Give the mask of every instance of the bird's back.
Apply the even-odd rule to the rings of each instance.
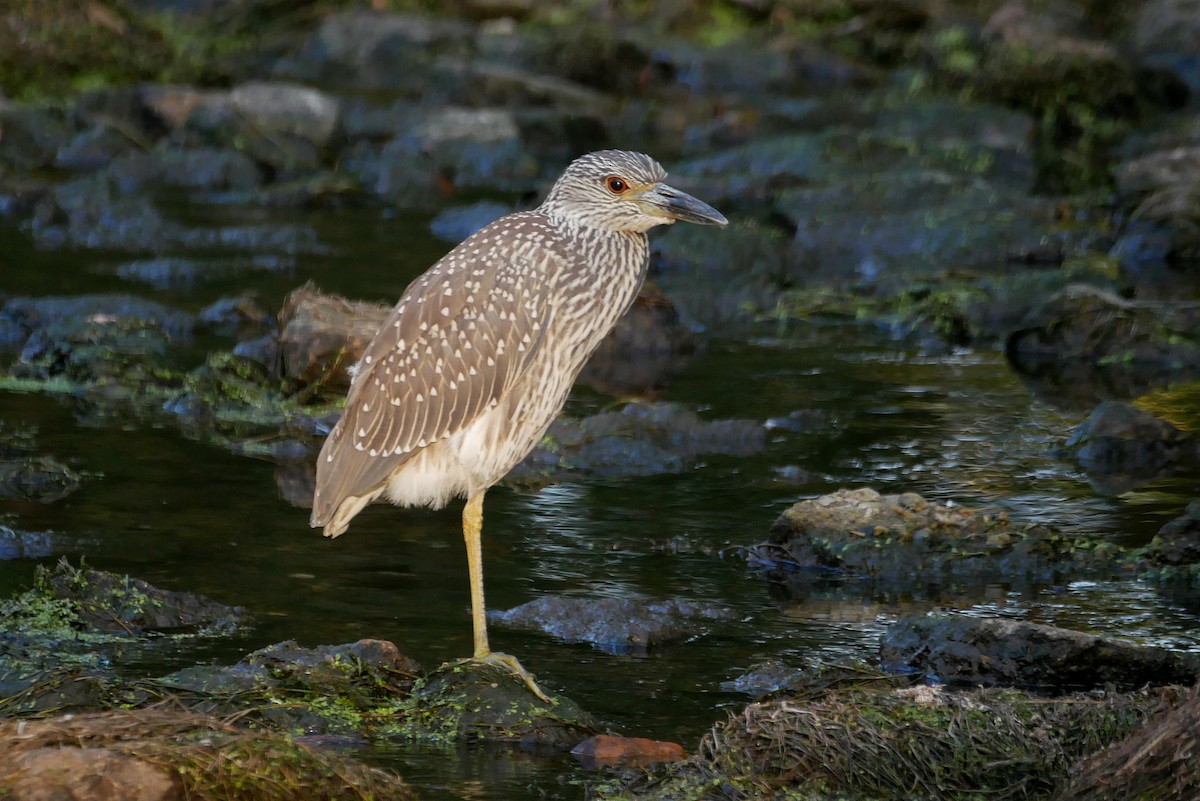
[[[409,285],[358,362],[344,413],[327,439],[319,457],[311,525],[325,528],[326,535],[340,534],[354,515],[404,476],[396,471],[417,473],[436,459],[455,461],[440,474],[425,476],[438,492],[418,501],[440,506],[449,496],[489,486],[528,453],[557,413],[584,362],[635,297],[644,276],[648,250],[645,235],[572,230],[536,211],[507,215],[470,236]],[[591,255],[630,267],[607,274],[600,282],[588,268]],[[502,434],[494,430],[498,415],[512,415],[501,422]],[[508,437],[499,451],[495,437]],[[520,398],[511,396],[518,384]]]

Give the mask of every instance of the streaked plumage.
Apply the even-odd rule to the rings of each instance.
[[[583,364],[635,299],[647,271],[649,228],[679,220],[724,226],[725,219],[710,207],[661,183],[666,172],[649,156],[621,151],[603,151],[580,157],[567,168],[538,209],[502,217],[463,241],[408,287],[358,362],[343,414],[320,452],[311,524],[337,537],[365,505],[382,497],[399,505],[441,507],[452,497],[467,497],[481,515],[482,495],[533,449],[562,407]],[[477,657],[489,653],[482,625],[482,577],[475,597],[475,564],[471,564]],[[470,550],[472,537],[465,511],[464,528]]]

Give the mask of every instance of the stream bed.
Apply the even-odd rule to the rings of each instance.
[[[547,594],[702,601],[732,610],[728,619],[709,621],[697,636],[644,653],[611,653],[538,634],[492,627],[495,647],[518,656],[550,691],[567,695],[621,734],[679,741],[690,750],[711,724],[747,701],[730,684],[752,668],[775,660],[792,666],[877,657],[880,631],[902,614],[936,609],[1054,624],[1189,651],[1200,651],[1200,597],[1123,579],[1054,584],[953,581],[899,587],[830,573],[801,577],[781,586],[748,569],[738,550],[762,541],[775,518],[793,502],[846,488],[869,487],[885,493],[918,492],[931,500],[1004,510],[1014,519],[1134,545],[1145,543],[1195,496],[1199,475],[1192,470],[1113,495],[1099,493],[1080,469],[1054,454],[1088,410],[1054,408],[1017,376],[999,351],[962,349],[929,354],[879,328],[843,319],[730,326],[710,336],[656,400],[676,402],[708,419],[745,418],[768,427],[768,447],[755,457],[709,457],[679,473],[624,479],[584,478],[537,487],[497,488],[485,506],[484,555],[488,609],[507,609]],[[457,503],[439,513],[374,506],[358,516],[348,534],[330,542],[308,527],[308,511],[289,504],[277,490],[277,466],[187,438],[178,428],[99,412],[80,398],[0,391],[0,424],[31,433],[39,448],[84,476],[81,489],[52,505],[0,500],[0,524],[49,535],[46,553],[0,561],[0,598],[27,587],[36,566],[62,558],[246,608],[254,625],[239,635],[133,651],[118,669],[132,676],[155,676],[203,662],[234,663],[250,650],[291,638],[306,646],[376,638],[390,640],[427,668],[470,653],[469,594]],[[84,251],[37,251],[18,231],[0,231],[0,291],[12,297],[127,291],[193,312],[221,297],[250,290],[265,309],[277,309],[286,292],[311,278],[324,290],[388,303],[448,246],[431,236],[427,218],[359,210],[297,213],[327,247],[272,269],[241,270],[156,286],[129,279],[128,256]],[[424,798],[576,798],[589,775],[568,756],[545,757],[497,748],[376,743],[361,754],[402,774]],[[565,411],[578,417],[611,408],[615,399],[580,387]],[[195,221],[237,220],[255,213],[233,206],[188,208]],[[202,334],[182,351],[199,364],[206,352],[232,344],[216,334]]]

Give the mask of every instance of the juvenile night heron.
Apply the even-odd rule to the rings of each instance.
[[[409,285],[356,365],[344,412],[325,442],[318,458],[311,526],[324,528],[324,536],[337,537],[366,505],[382,497],[400,506],[443,507],[451,497],[466,497],[461,520],[468,556],[474,639],[474,659],[506,665],[544,700],[545,696],[515,658],[490,651],[486,629],[481,551],[482,505],[485,493],[534,448],[562,407],[585,362],[635,299],[648,269],[648,229],[677,221],[724,226],[728,221],[712,207],[663,183],[666,173],[657,162],[644,154],[609,150],[584,155],[569,165],[538,209],[504,216],[466,239]]]

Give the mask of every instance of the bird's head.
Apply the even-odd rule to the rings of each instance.
[[[706,225],[725,226],[728,221],[720,212],[696,198],[664,183],[666,173],[658,162],[646,155],[627,151],[607,150],[587,154],[572,162],[553,186],[541,208],[544,213],[581,225],[613,231],[644,232],[655,226],[682,221]]]

